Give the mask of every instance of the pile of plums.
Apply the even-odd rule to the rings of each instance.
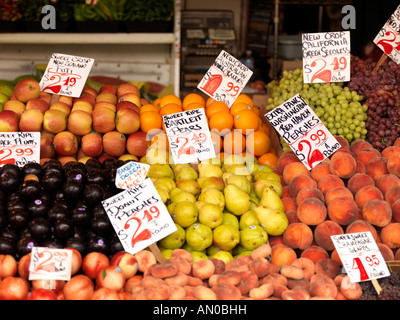
[[[34,162],[27,163],[22,167],[12,164],[5,164],[0,169],[0,254],[11,254],[17,259],[30,252],[33,246],[39,246],[57,248],[75,248],[83,255],[93,251],[98,251],[110,256],[116,252],[122,250],[122,246],[100,201],[110,197],[122,191],[115,186],[116,169],[126,163],[120,160],[106,159],[102,163],[96,159],[89,159],[86,163],[78,162],[69,162],[63,165],[58,160],[50,159],[42,165]]]

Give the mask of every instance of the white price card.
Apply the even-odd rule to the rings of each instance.
[[[63,249],[43,247],[32,247],[30,264],[29,267],[29,280],[63,280],[67,281],[70,280],[71,276],[72,250],[67,249]]]
[[[131,161],[116,169],[116,175],[115,184],[117,188],[123,189],[127,189],[146,179],[147,173],[151,165],[139,162]]]
[[[367,232],[351,233],[330,236],[346,271],[349,277],[352,282],[360,282],[390,276],[390,272],[384,259],[370,231]]]
[[[283,138],[302,162],[309,170],[339,149],[341,145],[329,131],[310,107],[299,94],[298,94],[264,115],[267,119]]]
[[[394,61],[398,64],[400,63],[400,6],[398,6],[393,14],[389,18],[381,29],[375,37],[374,42],[380,49]]]
[[[198,109],[190,110],[163,116],[164,125],[169,142],[169,147],[175,164],[180,163],[193,163],[204,160],[215,158],[215,152],[204,109],[200,108]]]
[[[133,254],[145,248],[158,241],[177,230],[176,226],[167,210],[150,178],[148,178],[143,181],[101,202],[119,239],[125,251]]]
[[[212,65],[201,80],[197,87],[199,89],[217,101],[221,101],[225,103],[230,107],[246,85],[253,73],[251,70],[238,60],[227,52],[222,50]]]
[[[304,83],[320,83],[341,82],[350,81],[350,31],[341,31],[339,32],[313,33],[303,33],[302,38],[303,68],[303,77]]]
[[[76,56],[57,53],[53,53],[40,82],[40,89],[42,91],[54,94],[76,97],[80,97],[88,76],[94,63],[94,59],[90,58]]]
[[[0,166],[9,163],[22,167],[29,162],[40,162],[40,132],[0,132]]]

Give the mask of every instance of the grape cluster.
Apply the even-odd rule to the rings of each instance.
[[[400,300],[400,277],[398,273],[392,270],[390,276],[378,279],[379,284],[382,289],[381,293],[378,295],[376,290],[371,281],[359,282],[363,292],[359,300]]]
[[[348,84],[349,89],[356,91],[365,97],[365,103],[368,107],[366,125],[367,133],[366,140],[372,144],[377,149],[381,151],[387,147],[391,146],[400,135],[400,98],[399,100],[400,86],[398,79],[400,76],[400,68],[395,62],[390,59],[386,59],[384,63],[376,70],[374,70],[376,63],[371,59],[363,59],[353,56],[351,63],[351,80]]]
[[[313,110],[333,135],[342,136],[350,142],[359,139],[365,139],[367,133],[366,124],[368,106],[362,103],[364,97],[342,83],[315,83],[311,84],[303,82],[303,73],[302,68],[290,71],[283,71],[282,78],[278,81],[271,81],[267,86],[271,93],[266,109],[269,111],[280,105],[298,93]],[[283,149],[288,148],[288,146],[282,143]]]

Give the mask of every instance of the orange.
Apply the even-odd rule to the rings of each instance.
[[[234,103],[241,102],[247,103],[248,105],[253,106],[254,106],[254,105],[253,101],[251,97],[245,94],[242,93],[236,98]]]
[[[240,131],[236,130],[233,130],[226,134],[223,139],[223,150],[225,154],[241,154],[245,149],[246,140],[244,136],[242,135]]]
[[[206,115],[209,119],[211,116],[211,115],[219,111],[231,112],[230,111],[230,109],[228,105],[223,102],[219,101],[214,101],[206,107]]]
[[[164,131],[163,131],[159,133],[158,133],[151,138],[150,143],[151,146],[156,148],[164,150],[169,151],[169,143],[168,138]]]
[[[231,106],[230,111],[230,113],[234,115],[240,110],[245,109],[250,109],[251,111],[252,107],[251,106],[244,102],[236,102]]]
[[[158,112],[159,111],[157,107],[152,104],[144,104],[146,105],[142,105],[139,110],[139,113],[142,113],[148,111],[154,111]]]
[[[218,131],[214,130],[210,130],[211,139],[213,144],[215,153],[217,154],[222,150],[223,142],[222,138]]]
[[[215,112],[209,119],[209,126],[210,130],[214,129],[217,130],[222,133],[227,130],[232,130],[233,126],[233,116],[228,112],[222,111],[218,111],[220,112]]]
[[[161,108],[168,104],[173,103],[179,105],[177,106],[182,106],[182,102],[180,98],[173,94],[169,94],[161,98],[160,102],[160,106]]]
[[[205,108],[205,106],[197,102],[193,102],[188,104],[184,106],[183,105],[183,109],[184,111],[191,110],[201,108]]]
[[[271,152],[269,152],[264,154],[258,158],[258,163],[261,165],[266,165],[272,167],[276,167],[278,163],[278,159],[277,155]]]
[[[186,95],[182,102],[183,109],[184,108],[188,105],[195,102],[200,104],[204,106],[205,106],[206,103],[204,98],[200,95],[196,93],[190,93]]]
[[[271,130],[269,126],[267,124],[263,123],[261,128],[269,137],[271,133]]]
[[[163,121],[162,122],[162,117],[159,112],[153,111],[148,111],[140,114],[140,130],[147,133],[149,130],[154,129],[161,129],[161,128]]]
[[[158,99],[155,99],[152,103],[154,106],[158,108],[159,111],[160,107],[161,98],[156,98]]]
[[[182,107],[174,103],[170,103],[161,107],[160,112],[159,110],[160,115],[164,115],[171,114],[175,113],[182,112]]]
[[[211,103],[215,101],[212,97],[208,97],[208,99],[206,101],[205,105],[207,106],[211,104]]]
[[[249,152],[255,156],[260,156],[268,152],[270,148],[271,144],[271,141],[269,136],[263,131],[253,131],[246,136],[246,147]]]
[[[247,109],[242,109],[244,110],[239,110],[234,116],[234,128],[239,130],[244,134],[249,131],[252,130],[257,130],[259,125],[259,117],[256,113],[251,110]]]

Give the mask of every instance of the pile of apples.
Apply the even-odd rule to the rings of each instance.
[[[137,160],[145,154],[149,144],[146,133],[140,130],[140,124],[139,109],[142,103],[149,103],[141,98],[139,90],[136,86],[130,83],[125,83],[115,87],[111,85],[103,85],[98,92],[90,86],[85,86],[80,97],[76,98],[42,92],[38,82],[34,79],[29,78],[21,80],[17,83],[9,100],[4,104],[3,109],[0,113],[0,132],[13,132],[17,131],[32,132],[41,132],[41,142],[40,149],[42,162],[52,158],[57,158],[63,163],[91,158],[103,159],[109,157]]]

